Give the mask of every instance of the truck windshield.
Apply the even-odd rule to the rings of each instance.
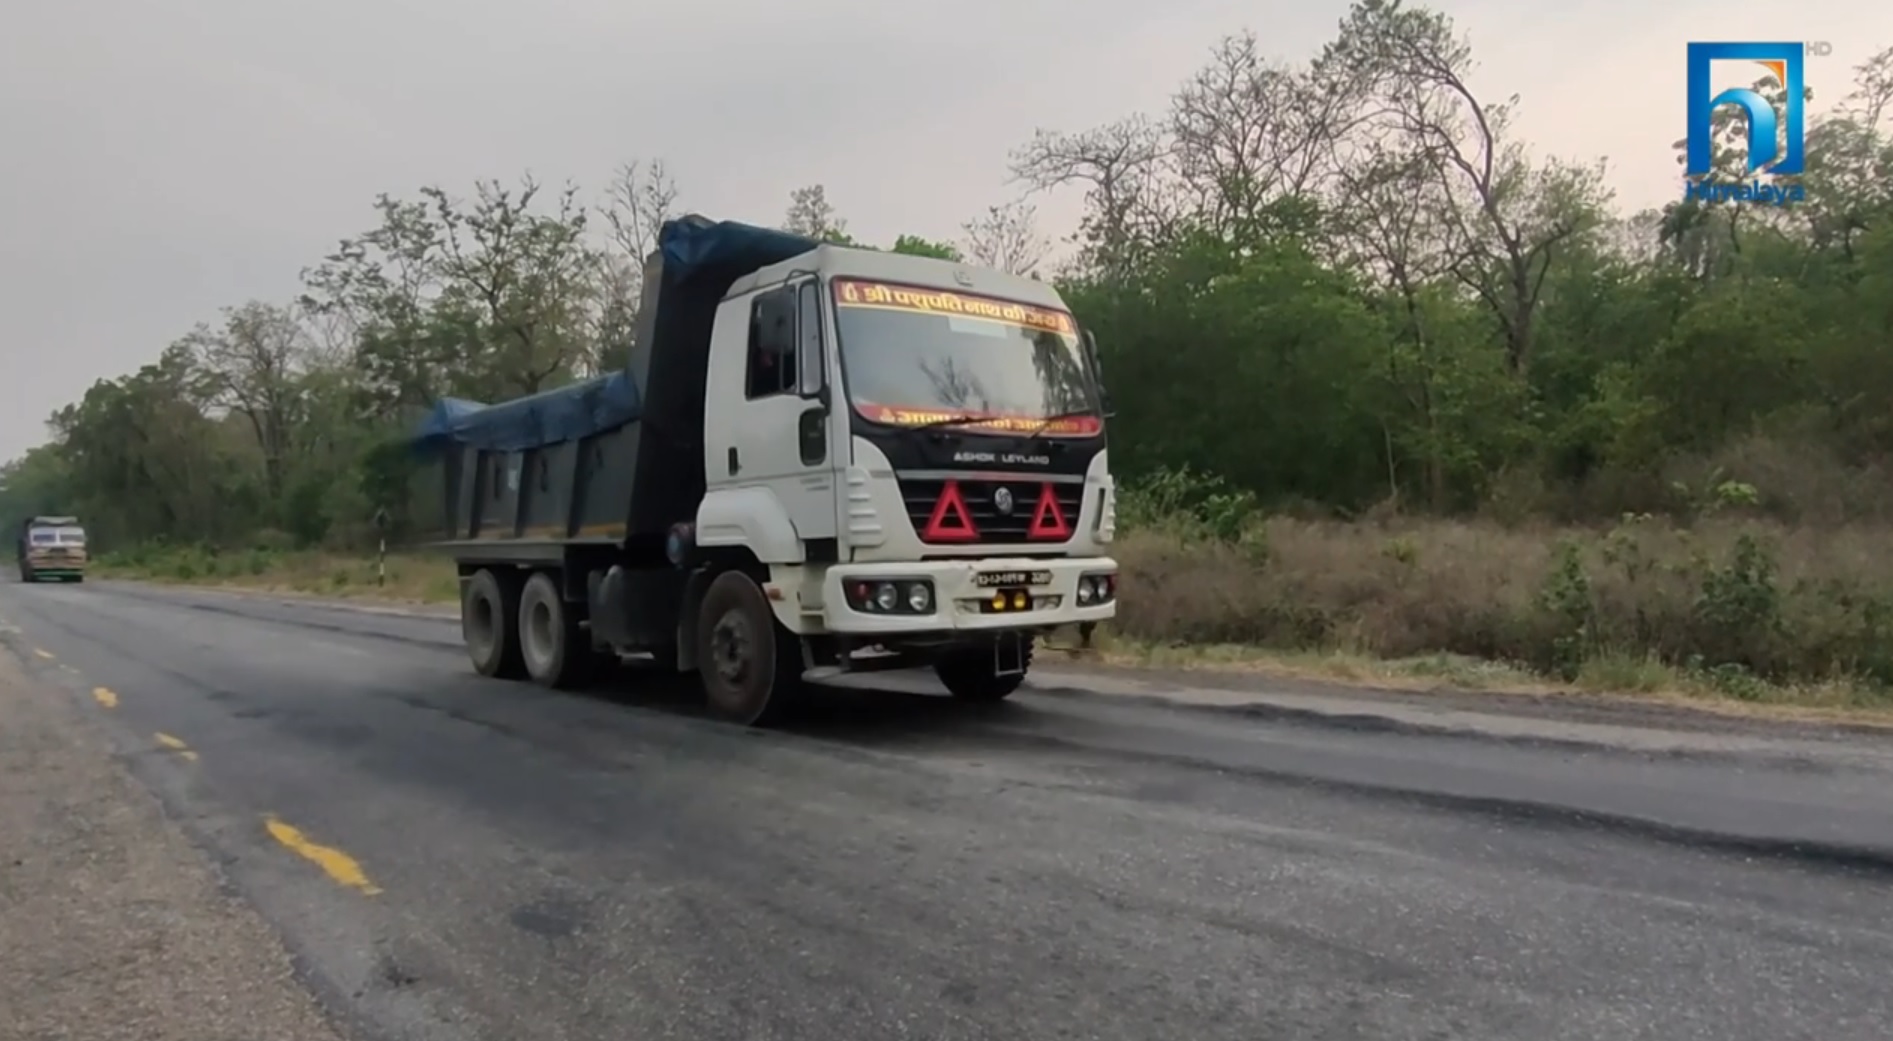
[[[869,421],[900,426],[940,424],[957,416],[972,417],[958,426],[998,432],[1042,432],[1048,435],[1094,436],[1102,429],[1075,324],[1068,313],[1020,303],[942,290],[838,278],[833,283],[840,353],[852,406]]]

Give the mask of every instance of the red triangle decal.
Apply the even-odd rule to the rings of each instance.
[[[979,536],[973,522],[957,481],[948,480],[927,524],[920,534],[921,540],[929,542],[976,541]]]
[[[1064,540],[1070,538],[1072,532],[1059,504],[1051,484],[1047,483],[1043,487],[1042,493],[1027,534],[1028,538]]]

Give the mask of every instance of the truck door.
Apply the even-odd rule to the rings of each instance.
[[[836,448],[830,435],[830,407],[823,402],[827,356],[818,283],[810,277],[758,295],[751,301],[742,404],[733,424],[717,416],[731,440],[721,466],[711,472],[711,483],[727,486],[760,485],[768,487],[787,510],[801,540],[830,539],[837,537]]]

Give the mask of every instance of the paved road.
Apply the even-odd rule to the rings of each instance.
[[[1703,733],[1612,749],[1557,737],[1557,722],[1503,740],[1296,711],[1189,708],[1069,689],[1036,689],[991,713],[907,693],[836,691],[790,732],[748,732],[703,721],[680,704],[677,684],[632,676],[633,695],[561,695],[473,677],[449,622],[104,583],[32,587],[0,583],[0,633],[40,674],[69,687],[135,755],[127,760],[289,943],[316,995],[360,1038],[1216,1039],[1882,1039],[1893,1029],[1893,772],[1886,747],[1861,736]]]

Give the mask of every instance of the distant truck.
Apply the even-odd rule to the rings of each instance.
[[[37,516],[26,521],[22,528],[17,549],[17,562],[22,582],[37,582],[49,579],[78,582],[83,581],[88,559],[86,532],[75,516]]]
[[[1114,536],[1115,490],[1106,455],[1106,405],[1095,344],[1048,283],[960,263],[828,244],[774,230],[692,216],[667,222],[647,263],[637,333],[625,370],[498,405],[443,399],[414,435],[417,448],[440,459],[444,524],[432,544],[453,556],[461,579],[463,638],[477,672],[562,688],[584,682],[599,661],[649,654],[666,667],[698,672],[712,713],[742,725],[766,725],[791,708],[804,682],[873,669],[931,667],[954,697],[993,702],[1016,691],[1032,663],[1035,634],[1115,616],[1118,566],[1106,551]]]

